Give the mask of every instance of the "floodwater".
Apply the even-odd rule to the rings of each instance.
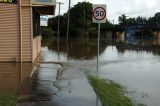
[[[40,63],[33,65],[29,63],[20,64],[16,63],[7,63],[1,64],[1,89],[0,94],[3,95],[18,95],[19,100],[17,104],[17,106],[76,106],[102,106],[101,103],[98,98],[93,89],[89,83],[86,77],[86,74],[73,65],[65,62],[66,60],[64,56],[62,64],[55,63],[57,55],[53,51],[49,51],[47,47],[43,47],[41,51],[41,56]],[[63,69],[62,71],[62,66],[63,64]]]
[[[85,75],[92,74],[96,74],[101,78],[113,80],[121,85],[125,88],[126,95],[132,99],[132,101],[138,104],[143,104],[147,106],[160,106],[160,91],[159,93],[160,87],[160,48],[159,43],[155,43],[155,41],[143,41],[144,42],[139,41],[136,43],[129,43],[126,41],[106,41],[102,40],[100,46],[100,52],[99,61],[100,65],[98,73],[96,67],[97,52],[96,41],[94,40],[90,40],[86,42],[82,40],[78,41],[79,40],[75,40],[69,41],[68,48],[68,56],[66,47],[65,40],[60,40],[60,45],[58,49],[57,46],[57,42],[54,43],[50,48],[50,52],[54,59],[61,62],[65,62],[66,64],[72,68],[75,68],[81,71],[75,72],[69,76],[65,76],[65,72],[64,74],[65,78],[67,77],[71,78],[74,77],[78,77],[83,73],[87,74]]]
[[[135,103],[139,104],[143,104],[147,106],[160,106],[160,91],[159,93],[160,85],[160,46],[157,40],[151,41],[136,41],[128,43],[128,41],[119,40],[113,41],[107,41],[102,39],[100,45],[100,51],[99,62],[100,66],[98,72],[96,67],[97,63],[97,40],[70,40],[67,45],[65,40],[61,39],[58,47],[56,40],[49,48],[42,48],[41,61],[45,62],[47,61],[62,62],[64,70],[60,72],[61,66],[57,64],[53,64],[43,63],[34,65],[30,63],[25,63],[21,64],[15,63],[0,63],[0,95],[17,95],[17,90],[22,100],[18,105],[19,106],[76,106],[96,106],[101,106],[101,104],[93,89],[88,82],[86,76],[92,74],[99,76],[101,78],[113,80],[121,85],[125,88],[126,95],[132,99]]]
[[[57,72],[57,70],[58,70],[58,73],[50,73],[54,71],[52,70],[55,69],[55,66],[52,66],[52,68],[49,73],[49,68],[51,64],[48,64],[48,66],[43,67],[44,69],[41,69],[42,67],[40,67],[39,71],[36,72],[40,73],[43,75],[38,78],[41,78],[41,81],[44,81],[44,76],[46,76],[47,78],[44,83],[41,82],[39,87],[37,86],[32,88],[36,88],[36,90],[30,90],[34,93],[35,92],[37,92],[37,88],[40,89],[43,87],[46,90],[42,93],[45,94],[47,94],[45,92],[50,90],[47,89],[49,88],[54,92],[47,93],[50,94],[52,98],[48,98],[48,100],[44,100],[44,98],[43,97],[45,96],[41,96],[39,97],[43,98],[42,100],[35,101],[31,101],[34,103],[34,106],[75,106],[102,106],[98,98],[93,90],[93,89],[88,82],[86,75],[82,70],[80,70],[72,64],[66,62],[66,58],[65,56],[61,58],[64,61],[61,61],[63,65],[63,70],[59,70],[59,69],[55,70]],[[57,55],[54,51],[48,50],[48,48],[42,48],[41,58],[42,56],[41,61],[46,61],[50,62],[55,61],[59,61]],[[57,76],[53,78],[57,78],[53,81],[52,82],[53,77],[51,76],[55,75]],[[37,76],[32,76],[32,78],[37,78]],[[41,92],[43,90],[38,90],[40,91],[39,94],[42,94]],[[56,89],[53,91],[53,86]],[[46,84],[47,82],[51,84]],[[48,73],[47,76],[46,75],[46,73]],[[47,69],[45,70],[44,70],[45,68]],[[43,73],[40,72],[45,72]],[[22,106],[24,105],[19,105]]]
[[[0,63],[0,96],[15,95],[17,94],[17,90],[19,90],[20,84],[21,83],[26,80],[23,79],[27,79],[30,75],[30,74],[32,71],[33,65],[29,63],[25,63],[21,64],[17,63]],[[25,88],[27,89],[27,85]]]
[[[136,102],[145,104],[149,106],[159,106],[160,102],[159,103],[160,97],[160,91],[159,93],[160,85],[160,78],[159,76],[160,72],[160,58],[158,55],[154,55],[154,54],[150,52],[140,51],[135,51],[125,50],[125,52],[123,53],[118,53],[116,47],[113,47],[109,46],[109,48],[108,46],[102,55],[101,53],[100,59],[101,63],[100,72],[100,76],[103,78],[105,78],[113,80],[119,83],[128,89],[128,95]]]

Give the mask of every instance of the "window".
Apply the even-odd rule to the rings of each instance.
[[[35,37],[39,35],[40,35],[40,14],[38,14],[35,10],[35,8],[33,8],[33,13],[32,11],[33,17],[33,37]]]

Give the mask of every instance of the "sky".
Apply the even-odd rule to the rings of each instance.
[[[160,0],[86,0],[88,2],[92,3],[93,4],[106,4],[107,6],[107,19],[111,21],[112,23],[114,19],[116,24],[117,22],[118,24],[118,17],[122,14],[126,14],[126,16],[133,17],[141,16],[148,17],[155,16],[153,15],[157,12],[160,12]],[[67,12],[68,8],[68,4],[69,0],[57,0],[57,2],[60,2],[65,3],[61,5],[61,14],[65,14],[63,13]],[[79,2],[85,1],[85,0],[75,0],[71,0],[71,7],[72,7]],[[59,14],[58,13],[58,8],[59,8],[57,4],[56,9],[56,13],[55,15]]]

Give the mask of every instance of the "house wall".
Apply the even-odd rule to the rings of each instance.
[[[36,43],[34,43],[32,31],[32,8],[30,5],[30,0],[22,0],[21,3],[21,20],[22,24],[21,25],[22,31],[22,35],[20,35],[20,14],[19,3],[17,2],[16,4],[12,3],[0,3],[0,60],[1,62],[16,61],[20,61],[21,55],[20,56],[21,51],[20,40],[22,40],[22,61],[25,62],[33,62],[36,57],[39,53],[40,49],[39,45],[41,45],[39,40],[37,37]],[[37,45],[32,45],[33,43]],[[22,36],[22,39],[19,37]]]
[[[17,2],[16,4],[10,3],[0,3],[0,61],[20,61],[20,23],[20,18],[19,3]],[[27,6],[22,6],[21,8],[22,32],[22,61],[27,62],[31,62],[32,60],[32,52],[31,35],[31,7]],[[29,0],[22,0],[22,5],[25,4],[29,3]]]
[[[22,53],[23,61],[30,61],[34,62],[38,55],[39,55],[41,47],[41,43],[40,36],[34,37],[33,36],[33,17],[32,10],[33,10],[31,6],[28,6],[32,4],[30,1],[31,0],[23,0],[21,1],[22,3],[22,49],[23,47],[22,51],[23,49]]]
[[[32,40],[31,40],[32,38],[31,29],[32,31],[31,26],[31,14],[32,16],[31,12],[31,8],[29,7],[23,7],[22,5],[21,9],[22,13],[21,17],[22,15],[22,61],[28,61],[26,62],[32,61]]]
[[[41,48],[41,40],[40,36],[36,36],[38,37],[33,38],[33,55],[32,59],[34,59],[31,61],[35,61],[40,52]]]
[[[18,2],[17,4],[9,3],[0,3],[0,61],[12,61],[19,60],[19,11]]]
[[[33,18],[32,13],[33,9],[32,4],[32,0],[21,0],[21,9],[19,5],[19,0],[17,0],[17,3],[0,3],[0,62],[11,62],[9,61],[20,62],[22,59],[22,62],[34,62],[34,61],[39,54],[40,53],[41,45],[41,41],[40,36],[33,37]]]
[[[3,95],[15,94],[17,93],[17,89],[18,90],[22,87],[24,88],[22,89],[23,91],[28,87],[29,87],[27,83],[23,83],[30,75],[31,72],[33,68],[33,64],[31,63],[21,63],[23,64],[19,63],[14,64],[6,63],[0,63],[0,86],[1,84],[0,90],[0,94]],[[19,85],[21,84],[21,83],[25,85],[24,87]],[[20,92],[19,90],[18,92]]]

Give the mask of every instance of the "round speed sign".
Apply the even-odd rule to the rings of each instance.
[[[106,17],[106,9],[102,7],[96,7],[93,11],[93,16],[95,19],[100,21],[101,20],[105,19]]]

